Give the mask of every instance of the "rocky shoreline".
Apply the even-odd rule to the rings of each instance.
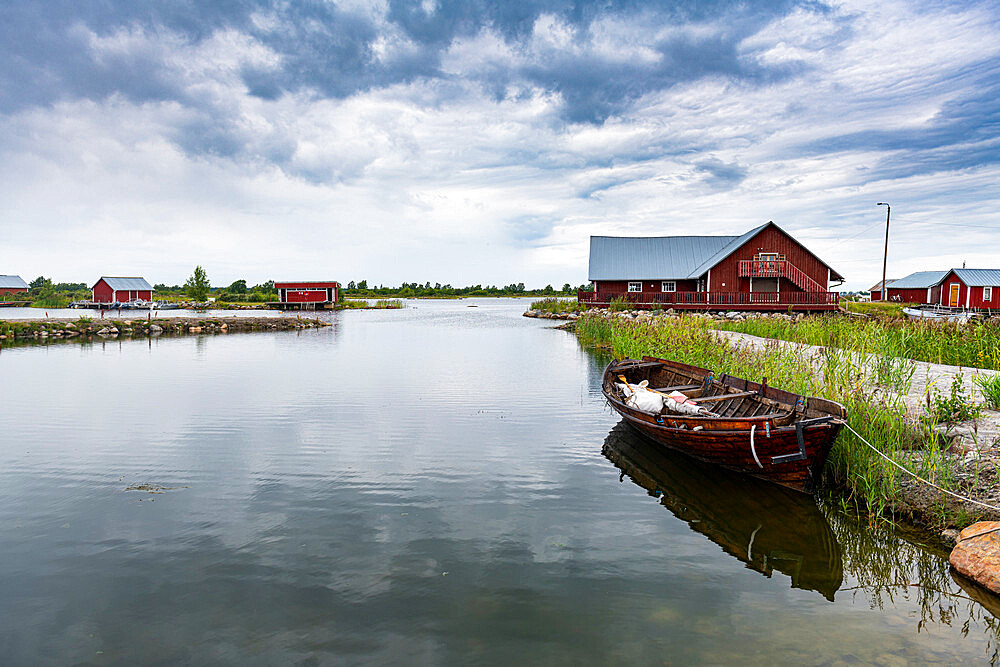
[[[112,318],[87,318],[71,319],[59,318],[32,320],[0,320],[0,345],[6,342],[24,343],[74,339],[93,340],[208,334],[220,334],[262,331],[284,331],[326,327],[330,322],[312,318],[272,317],[251,317],[235,316],[222,318],[165,317],[124,319]]]

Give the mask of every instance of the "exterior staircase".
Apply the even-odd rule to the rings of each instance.
[[[786,278],[806,292],[826,292],[826,288],[811,278],[797,267],[786,260],[739,260],[738,272],[740,277],[757,278]]]

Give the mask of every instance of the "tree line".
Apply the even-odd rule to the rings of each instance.
[[[368,284],[368,280],[352,281],[341,285],[341,295],[348,297],[385,297],[400,298],[423,297],[516,296],[539,296],[574,295],[578,289],[589,289],[588,284],[575,287],[567,282],[558,290],[550,284],[538,289],[528,289],[523,282],[500,286],[479,284],[462,287],[455,287],[449,284],[433,283],[404,282],[397,286]],[[198,265],[182,286],[159,283],[153,285],[157,298],[188,298],[197,302],[205,302],[209,297],[225,302],[263,303],[276,301],[278,297],[273,280],[250,286],[245,279],[239,279],[226,286],[212,286],[204,268]],[[86,283],[55,283],[49,278],[40,276],[29,283],[29,296],[35,304],[50,307],[60,307],[76,300],[87,300],[91,298],[90,286]]]

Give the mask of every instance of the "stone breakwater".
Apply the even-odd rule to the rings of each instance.
[[[174,317],[176,318],[92,319],[0,320],[0,343],[5,341],[28,342],[47,342],[52,340],[79,339],[101,339],[155,337],[164,335],[219,334],[259,331],[288,331],[330,326],[330,322],[309,318],[244,317],[207,318]]]

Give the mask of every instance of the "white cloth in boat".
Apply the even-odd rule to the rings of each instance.
[[[615,383],[625,397],[625,404],[635,409],[648,414],[655,415],[661,414],[665,409],[676,413],[696,415],[713,415],[706,408],[700,407],[681,392],[675,391],[668,395],[648,389],[648,380],[643,380],[639,384]]]

